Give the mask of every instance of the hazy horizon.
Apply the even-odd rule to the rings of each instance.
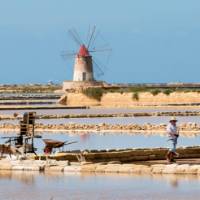
[[[76,28],[83,40],[87,33],[89,25],[95,25],[105,40],[112,49],[112,52],[104,76],[99,79],[113,83],[156,83],[179,82],[199,82],[200,64],[199,54],[200,50],[200,2],[196,0],[187,1],[185,0],[171,0],[164,2],[157,0],[148,1],[144,0],[139,1],[131,0],[121,1],[117,2],[113,0],[107,1],[93,1],[87,0],[83,2],[71,0],[61,0],[58,2],[45,0],[41,1],[37,0],[27,1],[23,0],[19,1],[0,1],[0,67],[1,71],[0,76],[0,84],[43,83],[50,81],[62,83],[63,81],[72,79],[73,59],[64,60],[60,55],[62,51],[78,50],[67,32],[71,28]],[[105,58],[98,57],[100,61]]]

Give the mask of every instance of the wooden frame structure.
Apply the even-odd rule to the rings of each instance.
[[[4,143],[9,143],[10,146],[14,146],[17,148],[21,148],[22,146],[23,152],[24,154],[31,153],[37,154],[35,153],[36,149],[34,146],[34,138],[41,138],[41,136],[35,136],[35,124],[36,112],[26,112],[25,114],[24,112],[23,118],[20,122],[20,131],[18,135],[17,136],[5,137],[1,137],[8,140]]]

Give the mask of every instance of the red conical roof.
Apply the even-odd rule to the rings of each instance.
[[[89,52],[85,45],[83,45],[85,44],[81,45],[78,53],[78,56],[87,57],[85,56],[90,56],[89,53]]]

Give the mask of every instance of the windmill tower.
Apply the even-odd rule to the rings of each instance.
[[[86,46],[83,43],[80,47],[79,51],[75,58],[74,70],[73,77],[73,81],[94,81],[93,68],[92,56],[90,55],[88,50]]]

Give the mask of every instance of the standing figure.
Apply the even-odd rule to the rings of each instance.
[[[166,129],[168,136],[169,139],[168,140],[170,146],[169,147],[169,151],[167,153],[166,158],[169,163],[171,163],[175,162],[174,159],[175,156],[178,156],[178,153],[176,153],[177,140],[179,136],[179,132],[178,132],[176,124],[177,120],[175,117],[172,117],[169,122],[169,124],[168,124]]]

